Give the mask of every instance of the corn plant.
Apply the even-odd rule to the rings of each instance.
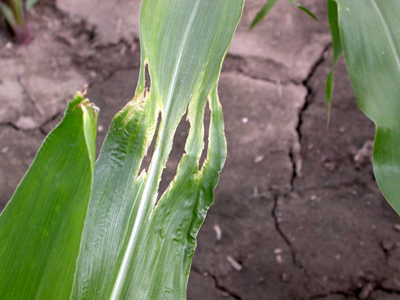
[[[0,218],[0,299],[185,299],[187,281],[198,232],[213,198],[213,192],[226,156],[222,112],[217,93],[217,85],[222,63],[241,15],[244,0],[143,0],[141,11],[141,69],[135,96],[114,118],[98,159],[95,164],[95,145],[97,110],[80,92],[71,101],[60,124],[48,135],[32,164]],[[400,26],[400,0],[377,1],[371,0],[328,0],[330,21],[333,39],[334,63],[344,51],[356,97],[361,108],[377,125],[374,155],[375,174],[385,196],[396,210],[400,213],[399,188],[399,139],[400,35],[396,34]],[[185,113],[191,126],[185,147],[175,178],[157,201],[160,178],[172,147],[173,138],[178,124]],[[207,102],[211,113],[206,161],[201,166],[199,162],[204,146],[204,113]],[[140,171],[143,159],[157,131],[157,135],[154,153],[148,170]],[[328,100],[332,95],[333,73],[328,78],[327,90]],[[275,2],[270,0],[260,19],[270,10]],[[151,79],[150,89],[146,87],[146,68]]]
[[[79,92],[69,105],[62,121],[47,137],[30,168],[0,218],[0,298],[6,299],[185,299],[187,282],[198,231],[213,200],[213,192],[226,157],[226,149],[221,108],[217,94],[217,85],[223,61],[242,12],[243,0],[176,0],[170,1],[144,0],[141,7],[141,68],[135,96],[114,118],[98,159],[94,164],[97,109]],[[157,194],[161,176],[171,150],[174,135],[179,122],[185,114],[191,126],[183,155],[173,180],[157,202]],[[211,112],[207,156],[203,164],[198,165],[204,146],[204,114],[207,102]],[[154,153],[148,170],[139,173],[144,157],[158,128],[158,132]],[[146,68],[151,79],[151,88],[146,87]]]
[[[361,109],[376,125],[376,131],[373,156],[373,165],[376,180],[383,194],[395,211],[400,215],[400,78],[400,0],[381,1],[371,0],[363,1],[351,0],[328,0],[328,10],[333,40],[334,64],[340,55],[344,52],[348,70],[358,104]],[[328,108],[330,103],[333,81],[328,77],[327,90]]]
[[[358,104],[361,109],[376,125],[376,132],[374,145],[373,162],[375,177],[384,196],[397,213],[400,215],[400,83],[400,0],[381,1],[377,0],[327,0],[329,21],[332,35],[333,66],[326,83],[326,93],[328,117],[333,93],[333,75],[334,67],[340,56],[344,53],[350,77]],[[255,26],[268,14],[275,4],[277,0],[268,0],[252,22],[251,29]],[[311,12],[293,1],[289,1],[313,17]]]
[[[15,38],[15,41],[20,44],[29,44],[33,39],[33,33],[31,27],[29,23],[29,17],[28,13],[34,6],[38,0],[0,0],[0,11],[3,15],[5,19]]]

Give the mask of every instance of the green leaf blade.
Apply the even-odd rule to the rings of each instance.
[[[264,19],[275,5],[276,4],[276,0],[268,0],[265,4],[257,14],[252,23],[250,27],[250,30],[254,28],[262,19]]]
[[[294,0],[288,0],[291,4],[295,6],[304,12],[312,18],[317,21],[318,21],[317,17],[308,9],[305,7],[301,5]]]
[[[243,0],[192,0],[166,1],[144,0],[141,7],[141,29],[142,65],[135,99],[113,122],[96,166],[94,187],[82,242],[73,292],[71,299],[185,299],[187,280],[197,232],[212,201],[213,190],[224,161],[226,149],[224,139],[222,117],[214,117],[212,133],[210,137],[209,158],[203,169],[199,171],[199,161],[204,142],[203,116],[207,100],[215,103],[217,85],[223,61],[242,12]],[[183,156],[174,179],[155,207],[158,187],[172,144],[177,126],[186,111],[191,127]],[[142,160],[155,133],[159,113],[161,117],[155,149],[148,171],[138,174]],[[147,64],[151,81],[150,92],[145,91],[145,68]],[[211,139],[220,141],[212,144]],[[118,119],[124,114],[123,120]]]
[[[71,292],[75,267],[88,201],[90,196],[94,159],[94,155],[90,153],[88,145],[94,149],[97,113],[79,93],[70,103],[62,122],[48,135],[31,166],[18,187],[10,202],[0,216],[0,290],[2,299],[54,299],[56,294],[57,299],[68,299]]]
[[[400,214],[400,187],[398,183],[400,179],[400,74],[400,36],[397,32],[400,27],[400,0],[378,1],[370,0],[366,1],[346,0],[337,0],[339,8],[339,23],[343,46],[350,77],[359,106],[368,117],[375,122],[377,129],[375,140],[373,160],[375,176],[381,190],[385,197],[395,210]]]
[[[328,123],[330,118],[330,111],[333,94],[334,76],[334,69],[337,62],[343,53],[343,48],[340,33],[339,25],[338,8],[337,3],[333,0],[328,0],[328,15],[331,32],[332,39],[333,61],[331,70],[327,78],[326,83],[326,95],[327,107]]]

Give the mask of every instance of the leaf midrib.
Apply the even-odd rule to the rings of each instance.
[[[118,300],[122,290],[122,286],[124,282],[128,268],[130,259],[134,249],[134,245],[137,238],[140,226],[142,224],[147,203],[151,195],[151,188],[155,180],[157,175],[161,157],[161,147],[166,133],[167,121],[162,123],[159,142],[155,151],[142,196],[140,200],[137,214],[125,253],[112,290],[110,300]],[[201,0],[197,0],[194,8],[190,16],[179,50],[178,58],[175,65],[172,79],[169,88],[163,119],[168,120],[170,113],[173,95],[176,85],[179,69],[182,59],[183,53],[187,43],[189,35],[192,29],[193,23]]]

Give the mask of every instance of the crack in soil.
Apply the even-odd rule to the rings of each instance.
[[[383,287],[382,283],[378,281],[370,281],[360,286],[356,286],[348,288],[350,289],[339,291],[332,291],[322,294],[317,294],[310,297],[306,300],[315,300],[337,295],[342,296],[347,298],[351,297],[356,299],[363,300],[370,299],[370,295],[374,292],[379,291],[392,295],[400,295],[400,291]]]
[[[276,193],[274,196],[274,204],[272,209],[271,214],[273,218],[276,230],[285,243],[286,243],[290,250],[292,258],[292,261],[294,265],[304,271],[305,271],[304,267],[302,265],[299,261],[297,257],[295,249],[294,249],[292,244],[289,239],[280,227],[278,218],[276,212],[278,206],[279,198],[279,197]]]
[[[32,129],[23,129],[18,127],[14,124],[11,122],[6,122],[4,123],[0,123],[0,127],[8,127],[14,129],[12,130],[20,131],[25,133],[34,132],[35,132],[37,129],[39,133],[40,133],[45,137],[46,137],[48,133],[47,133],[40,127]],[[1,207],[0,210],[1,212]]]
[[[298,123],[295,129],[297,134],[297,140],[294,144],[289,151],[289,157],[291,161],[292,165],[292,175],[290,181],[291,191],[294,191],[294,183],[295,179],[301,176],[301,147],[302,149],[301,140],[302,137],[301,132],[301,126],[303,122],[303,115],[304,113],[312,102],[315,96],[315,90],[314,92],[309,84],[310,80],[317,70],[324,62],[326,58],[326,55],[329,50],[331,46],[331,42],[325,46],[318,60],[314,64],[311,68],[306,78],[302,81],[302,85],[307,89],[307,93],[303,107],[299,111],[298,119]],[[304,275],[308,277],[307,271],[304,267],[299,261],[294,248],[292,244],[289,239],[280,226],[276,211],[278,207],[279,201],[279,195],[275,193],[274,198],[274,205],[271,212],[275,224],[275,228],[278,233],[290,249],[293,264],[301,270],[303,271]],[[296,84],[295,82],[291,82],[292,84]]]
[[[214,284],[215,289],[216,289],[222,292],[223,294],[228,295],[233,298],[237,300],[242,300],[242,297],[235,293],[229,290],[225,287],[220,284],[219,281],[218,277],[210,272],[206,271],[202,272],[197,268],[193,265],[191,267],[191,271],[192,271],[202,276],[204,276],[209,277],[213,279],[215,286]]]
[[[357,296],[355,295],[357,291],[359,288],[355,289],[351,289],[347,291],[332,291],[328,293],[321,294],[317,294],[310,297],[306,300],[315,300],[325,298],[332,296],[342,296],[347,298],[356,296],[356,299],[361,299]]]
[[[382,283],[377,283],[377,285],[373,291],[380,291],[384,292],[388,294],[395,295],[400,295],[400,291],[392,289],[385,288],[380,284]]]
[[[243,69],[243,67],[246,63],[246,58],[238,55],[228,54],[225,59],[223,66],[222,73],[236,72],[254,80],[260,80],[265,82],[269,82],[274,84],[282,86],[292,84],[298,86],[303,84],[289,78],[282,81],[278,79],[272,79],[267,77],[263,77],[250,74]],[[266,61],[274,63],[279,64],[272,59],[266,59]]]
[[[298,147],[295,147],[295,145],[290,149],[289,156],[291,160],[293,169],[291,180],[291,190],[294,191],[294,182],[296,178],[301,177],[300,171],[301,169],[301,158],[302,138],[301,127],[303,123],[303,116],[309,106],[313,101],[315,97],[315,92],[309,84],[309,82],[320,66],[325,62],[327,54],[333,43],[328,43],[324,48],[318,60],[314,64],[311,68],[306,78],[302,81],[302,85],[307,89],[307,95],[306,95],[303,107],[300,110],[298,116],[298,122],[296,127]]]
[[[55,120],[60,116],[64,114],[62,113],[65,111],[60,111],[50,117],[42,123],[39,127],[39,131],[46,136],[48,135],[50,131],[47,131],[43,128],[51,122]]]
[[[310,297],[306,300],[315,300],[337,295],[343,296],[347,298],[351,297],[360,300],[365,300],[370,299],[370,295],[374,292],[379,291],[392,295],[400,295],[400,291],[395,290],[386,288],[384,288],[380,282],[366,282],[363,286],[359,287],[352,287],[346,290],[338,291],[331,291],[327,293],[321,294],[317,294]]]
[[[15,130],[20,131],[21,129],[16,126],[16,125],[11,122],[3,122],[5,123],[0,123],[0,126],[3,127],[10,127],[14,129]]]
[[[217,276],[213,275],[214,274],[209,274],[209,276],[213,279],[215,283],[215,287],[216,289],[221,291],[226,294],[227,294],[231,297],[238,300],[242,300],[241,296],[240,296],[235,293],[230,291],[225,287],[220,284],[218,279]]]

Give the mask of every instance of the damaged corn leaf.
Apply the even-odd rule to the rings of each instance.
[[[387,0],[383,1],[369,0],[336,0],[338,7],[338,11],[340,35],[350,77],[356,98],[361,109],[376,125],[376,131],[373,158],[375,177],[384,196],[396,211],[400,214],[400,133],[400,36],[399,32],[400,24],[400,0]]]
[[[222,113],[217,94],[217,85],[223,61],[242,12],[243,0],[144,0],[141,7],[140,23],[141,49],[141,70],[135,98],[114,118],[96,165],[93,189],[83,235],[71,299],[175,299],[185,299],[187,282],[198,231],[213,200],[213,194],[226,154]],[[183,154],[175,177],[156,205],[159,182],[171,149],[174,135],[179,122],[186,111],[190,129]],[[207,100],[211,111],[207,156],[203,166],[198,166],[204,145],[204,131],[203,118]],[[142,161],[158,127],[158,131],[154,153],[148,171],[139,174]],[[145,75],[146,65],[151,79],[151,87],[149,91],[145,88]],[[162,118],[158,125],[157,119],[160,114]]]
[[[77,257],[90,195],[94,166],[97,111],[79,92],[70,103],[62,121],[48,136],[43,143],[28,171],[21,182],[12,198],[0,216],[0,299],[69,299],[72,287]]]

